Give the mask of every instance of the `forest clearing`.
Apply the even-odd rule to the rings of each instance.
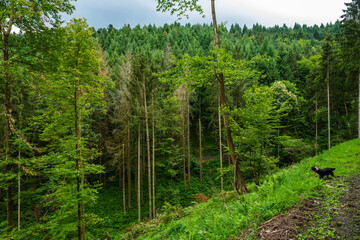
[[[0,212],[0,239],[239,239],[357,239],[359,231],[360,109],[360,0],[347,1],[336,21],[310,25],[297,23],[266,26],[256,23],[251,26],[241,23],[218,23],[215,0],[209,1],[206,8],[201,1],[154,0],[155,11],[178,17],[174,23],[114,26],[111,22],[107,27],[91,27],[85,18],[62,19],[76,11],[74,0],[0,1]],[[181,24],[181,18],[190,18],[195,14],[201,16],[207,13],[211,19],[208,23]],[[335,172],[320,179],[316,174],[318,168]]]

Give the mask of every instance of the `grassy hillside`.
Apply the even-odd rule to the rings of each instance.
[[[207,202],[183,209],[169,205],[164,206],[162,215],[157,219],[148,223],[132,226],[130,231],[122,235],[118,235],[115,239],[226,239],[236,235],[244,229],[251,228],[256,228],[260,223],[293,206],[301,199],[305,199],[311,197],[313,193],[325,186],[325,181],[318,178],[310,169],[313,165],[320,168],[329,167],[336,167],[335,176],[348,176],[360,171],[360,140],[356,139],[337,146],[316,157],[305,159],[299,163],[270,176],[259,186],[250,186],[251,193],[244,196],[237,196],[231,192],[227,192],[222,195],[219,194],[215,195]]]

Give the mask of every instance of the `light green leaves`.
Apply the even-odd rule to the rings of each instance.
[[[228,53],[222,49],[212,50],[210,56],[197,56],[191,57],[186,55],[175,63],[175,68],[161,74],[159,79],[164,82],[171,82],[173,87],[176,88],[185,83],[187,83],[190,87],[192,89],[206,85],[213,85],[214,80],[218,80],[219,74],[222,73],[226,79],[226,84],[229,85],[236,84],[243,81],[258,79],[259,73],[249,67],[249,63],[245,60],[236,60]]]
[[[169,11],[171,15],[172,15],[176,13],[179,21],[180,20],[181,20],[184,15],[188,20],[189,16],[186,12],[197,12],[203,16],[201,17],[205,17],[204,12],[202,8],[198,3],[198,0],[189,0],[191,1],[183,0],[158,0],[157,11],[160,11],[165,12]]]

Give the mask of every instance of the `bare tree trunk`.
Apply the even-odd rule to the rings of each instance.
[[[18,155],[18,162],[19,160],[18,167],[18,231],[20,231],[21,227],[21,166],[20,168],[21,160],[21,151],[19,146]],[[19,126],[21,130],[21,119],[22,119],[21,115],[21,111],[19,111]],[[1,200],[1,196],[0,198]]]
[[[152,203],[153,209],[153,218],[156,218],[155,203],[155,122],[154,115],[155,117],[154,106],[154,101],[152,98],[152,108],[153,112],[152,125],[152,135],[153,133],[152,142],[152,191],[153,197],[152,195],[153,205]]]
[[[118,168],[119,176],[118,180],[119,188],[122,188],[122,177],[123,179],[122,172],[122,164],[121,160],[122,158],[121,154],[122,154],[120,150],[119,156],[120,154],[118,161],[119,161],[118,164]]]
[[[347,126],[349,134],[349,136],[352,136],[351,127],[349,120],[349,113],[347,107],[346,101],[344,99],[344,105],[346,116]]]
[[[315,152],[317,156],[318,148],[318,100],[316,95],[316,113],[315,128],[316,126],[315,133],[315,141],[316,139],[315,148]]]
[[[128,205],[130,212],[132,208],[131,205],[132,196],[131,195],[131,142],[130,144],[131,138],[130,131],[130,127],[128,129],[128,158],[127,171],[128,189]],[[128,126],[130,126],[131,125],[129,123]]]
[[[122,182],[123,198],[123,210],[125,214],[126,212],[126,194],[125,179],[126,175],[125,177],[125,144],[123,144],[122,151],[122,161],[123,159],[122,164]]]
[[[201,122],[201,118],[199,118],[199,149],[200,161],[199,159],[200,163],[200,181],[202,184],[202,135]]]
[[[146,168],[145,159],[146,154],[144,148],[145,148],[142,144],[141,149],[141,154],[142,156],[140,161],[141,163],[141,168],[140,179],[141,185],[140,183],[141,197],[141,205],[145,204],[144,203],[144,176]],[[143,139],[142,139],[143,141],[145,140]]]
[[[240,188],[242,193],[244,194],[248,193],[248,191],[242,177],[242,175],[240,171],[239,165],[235,157],[234,150],[233,142],[230,128],[228,122],[228,113],[224,111],[224,124],[227,137],[227,142],[232,162],[235,168],[236,183]],[[212,12],[213,24],[215,35],[215,44],[217,49],[220,49],[220,41],[218,28],[216,19],[215,6],[215,0],[211,0],[211,6]],[[222,109],[226,109],[225,83],[225,79],[224,74],[220,72],[218,75],[218,79],[220,84],[220,97]],[[236,184],[233,185],[236,187]]]
[[[20,231],[21,221],[21,173],[20,164],[19,162],[18,169],[18,231]],[[19,161],[20,163],[21,154],[20,149],[18,153]]]
[[[186,192],[187,190],[187,182],[186,169],[186,165],[185,148],[186,143],[185,122],[185,116],[184,112],[185,112],[184,108],[185,108],[184,106],[180,107],[184,110],[180,111],[182,112],[182,145],[183,165],[184,183],[184,188]]]
[[[187,140],[188,162],[188,185],[190,185],[190,181],[191,175],[190,171],[191,167],[190,154],[190,108],[189,110],[190,102],[190,95],[188,92],[187,103]]]
[[[331,135],[330,128],[331,130],[330,119],[330,88],[329,84],[330,80],[330,57],[328,54],[327,61],[327,95],[328,113],[328,149],[332,148],[331,147]]]
[[[101,153],[99,157],[99,163],[101,167],[102,165],[102,151],[101,149]],[[99,180],[101,184],[102,182],[102,173],[100,173]]]
[[[82,151],[80,147],[80,156],[81,170],[82,168],[81,175],[81,187],[83,190],[84,186],[85,177],[84,168],[84,158],[82,156]],[[85,232],[85,228],[84,211],[85,211],[84,207],[84,203],[82,199],[81,198],[81,203],[82,221],[82,236],[83,240],[87,239],[86,238]],[[81,108],[79,111],[79,123],[80,139],[81,141]]]
[[[76,147],[75,148],[77,153],[75,159],[75,163],[76,171],[79,171],[80,167],[79,159],[80,155],[78,152],[80,139],[80,133],[81,135],[79,124],[79,115],[78,108],[77,103],[78,105],[77,91],[78,93],[77,85],[77,81],[75,78],[74,85],[75,87],[74,94],[75,122]],[[81,212],[82,214],[81,207],[80,184],[80,176],[78,175],[76,179],[77,185],[77,213],[78,227],[77,225],[78,231],[78,240],[82,240],[82,217]]]
[[[360,138],[360,66],[359,68],[358,83],[358,88],[359,86],[358,93],[358,138]]]
[[[222,171],[223,166],[223,162],[222,145],[222,132],[221,115],[221,106],[219,102],[219,115],[218,113],[219,121],[219,140],[220,156],[220,163],[221,179],[221,192],[223,192],[223,175]]]
[[[79,90],[77,85],[77,81],[75,78],[74,83],[74,101],[75,123],[75,127],[76,145],[75,147],[77,154],[75,161],[76,169],[78,172],[84,166],[81,155],[81,149],[80,145],[81,139],[81,112],[79,108],[78,107],[78,92]],[[80,192],[84,183],[84,175],[83,170],[80,175],[77,176],[77,202],[78,207],[77,211],[78,225],[78,239],[81,240],[85,240],[85,223],[83,219],[84,211],[84,206]]]
[[[140,131],[140,125],[139,123],[138,130],[138,155],[137,168],[138,166],[137,173],[137,188],[138,192],[137,196],[138,214],[138,223],[141,223],[141,192],[140,188],[141,184],[140,180],[141,172],[141,160],[140,155],[141,149],[140,144],[141,140]]]
[[[11,152],[10,137],[12,116],[11,101],[11,80],[9,56],[9,38],[11,27],[9,23],[9,27],[8,32],[4,31],[3,39],[4,45],[3,51],[4,67],[4,72],[6,81],[5,86],[5,112],[6,116],[5,141],[5,156],[7,163]],[[7,182],[7,229],[9,232],[13,230],[14,224],[14,210],[13,191],[12,180],[8,180]],[[8,164],[6,167],[6,171],[11,171],[11,166]],[[10,19],[10,23],[12,23],[13,20]],[[12,19],[15,16],[11,16]]]
[[[147,150],[148,164],[148,182],[149,200],[149,218],[152,219],[152,196],[151,173],[151,162],[150,147],[149,132],[148,113],[146,98],[146,93],[145,76],[143,72],[143,90],[144,96],[143,94],[144,100],[145,115],[146,133]]]

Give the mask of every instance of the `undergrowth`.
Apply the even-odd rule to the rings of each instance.
[[[318,189],[324,188],[325,182],[317,177],[310,169],[313,165],[320,168],[329,167],[336,168],[335,172],[335,176],[347,176],[360,171],[360,140],[356,139],[342,144],[331,149],[316,157],[304,159],[300,163],[281,170],[277,173],[267,177],[260,186],[253,185],[250,187],[251,193],[244,195],[238,196],[232,192],[227,192],[223,194],[216,193],[206,202],[182,209],[168,205],[158,217],[158,218],[145,224],[134,225],[129,232],[117,236],[113,239],[227,239],[238,234],[242,229],[251,227],[254,228],[259,224],[293,206],[301,199],[305,199],[314,196]],[[328,232],[325,234],[332,234]]]

